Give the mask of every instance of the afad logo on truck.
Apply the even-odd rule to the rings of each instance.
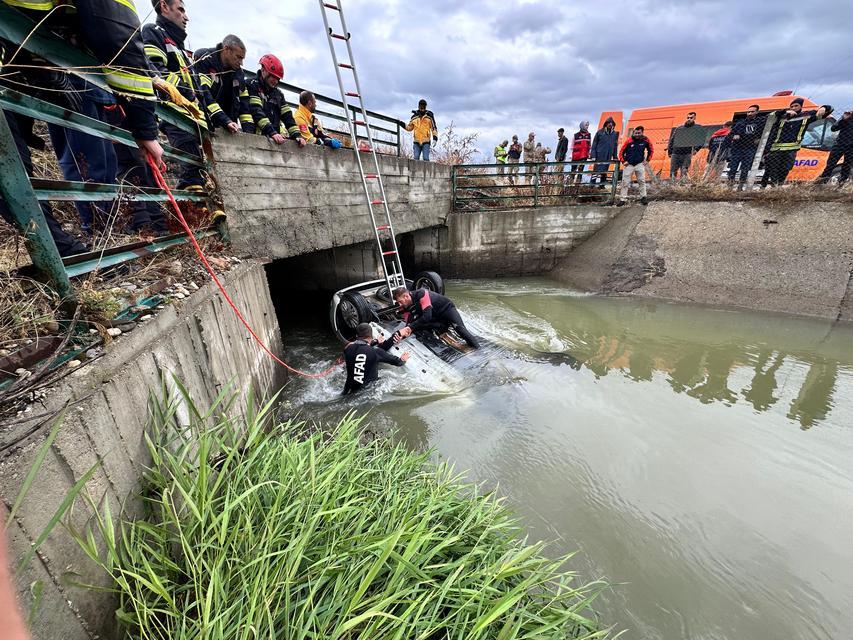
[[[711,135],[723,126],[726,121],[744,118],[749,105],[758,104],[763,115],[774,111],[787,108],[795,97],[791,92],[781,92],[772,96],[748,98],[711,102],[664,106],[635,109],[626,122],[623,112],[605,112],[601,114],[599,128],[603,127],[604,121],[611,116],[623,138],[639,125],[644,125],[646,136],[650,138],[655,148],[655,154],[651,162],[652,169],[661,176],[668,177],[670,159],[667,154],[669,139],[675,127],[684,124],[688,112],[697,112],[696,123],[704,130],[706,147]],[[830,129],[834,119],[818,120],[810,126],[806,133],[794,167],[787,178],[791,181],[812,181],[822,173],[836,136]],[[707,149],[696,154],[693,167],[704,168],[707,160]],[[820,108],[813,102],[805,98],[803,110],[810,110]]]

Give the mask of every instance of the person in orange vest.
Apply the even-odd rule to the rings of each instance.
[[[438,131],[434,115],[432,111],[427,110],[427,102],[424,98],[419,101],[418,109],[412,112],[412,116],[409,122],[406,126],[406,130],[413,133],[414,140],[413,149],[414,159],[419,161],[422,157],[425,162],[430,162],[431,141],[438,142]]]
[[[325,145],[335,149],[340,149],[342,145],[340,141],[326,134],[319,119],[314,114],[316,107],[316,98],[312,92],[304,91],[300,95],[300,105],[294,116],[295,121],[301,135],[306,141],[309,144]]]

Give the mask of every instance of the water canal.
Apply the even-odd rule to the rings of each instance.
[[[453,282],[447,292],[481,332],[507,348],[455,385],[435,384],[418,371],[384,368],[381,383],[358,399],[337,397],[343,380],[292,383],[283,413],[333,420],[349,410],[370,411],[374,426],[393,429],[413,448],[432,448],[475,481],[500,490],[520,514],[532,538],[553,540],[555,554],[578,549],[575,568],[587,579],[604,577],[616,585],[598,604],[602,619],[628,631],[625,638],[649,640],[842,639],[853,623],[853,327],[791,317],[578,294],[545,279]],[[284,327],[288,353],[298,365],[320,367],[337,348],[318,316],[317,322]]]

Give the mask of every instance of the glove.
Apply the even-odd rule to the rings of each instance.
[[[156,88],[163,93],[167,95],[170,101],[177,105],[181,106],[180,104],[182,100],[186,100],[180,92],[177,87],[163,80],[158,78],[154,82]]]
[[[334,149],[339,149],[342,147],[342,143],[338,140],[334,138],[327,138],[324,142],[325,145],[330,147]]]

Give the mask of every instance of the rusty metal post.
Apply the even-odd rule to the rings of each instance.
[[[75,305],[75,294],[55,243],[51,235],[45,218],[21,159],[14,139],[5,117],[0,116],[0,192],[7,204],[15,225],[23,237],[34,266],[41,275],[52,284],[55,290],[64,302],[63,306],[68,309]]]

